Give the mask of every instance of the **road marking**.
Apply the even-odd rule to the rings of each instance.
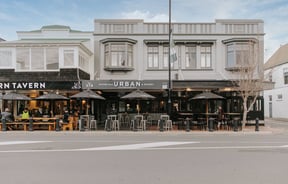
[[[0,146],[3,145],[9,145],[24,144],[28,144],[37,143],[41,143],[52,142],[50,141],[6,141],[4,142],[0,142]]]
[[[279,146],[226,146],[216,147],[218,146],[212,147],[214,146],[206,147],[184,147],[168,148],[153,148],[153,150],[210,150],[214,149],[215,150],[220,149],[218,150],[225,149],[275,149],[284,148],[288,148],[288,145],[281,145]],[[146,148],[145,150],[147,150]]]
[[[44,150],[6,150],[0,151],[0,153],[24,153],[45,152],[69,152],[90,151],[123,151],[127,150],[144,151],[150,151],[171,150],[215,150],[236,149],[287,149],[288,145],[266,146],[211,146],[205,147],[200,146],[182,147],[166,147],[169,146],[174,146],[188,144],[192,144],[199,143],[201,142],[152,142],[150,143],[131,144],[125,145],[108,146],[100,147],[89,148],[75,149],[58,149],[52,150],[54,149]],[[52,142],[50,141],[10,141],[8,142],[0,142],[2,146],[3,145],[20,144],[35,143]]]
[[[153,143],[149,143],[133,144],[124,145],[110,146],[101,147],[89,148],[79,149],[77,150],[86,151],[90,151],[107,150],[133,150],[149,148],[161,147],[165,146],[169,146],[180,145],[187,144],[200,143],[198,142],[151,142]]]

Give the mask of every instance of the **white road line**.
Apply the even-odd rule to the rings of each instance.
[[[180,145],[187,144],[200,143],[198,142],[153,142],[151,143],[132,144],[126,145],[108,146],[102,147],[88,148],[80,149],[78,150],[87,151],[106,150],[134,150],[148,148],[153,148],[158,147],[169,146]]]
[[[208,147],[184,147],[168,148],[153,148],[153,150],[213,150],[211,149],[215,150],[220,149],[218,150],[225,149],[275,149],[284,148],[288,148],[288,145],[281,145],[279,146],[227,146],[215,147],[212,146]],[[150,149],[148,148],[149,149],[144,149],[146,150]]]
[[[0,146],[3,145],[9,145],[24,144],[28,144],[37,143],[41,143],[52,142],[50,141],[6,141],[4,142],[0,142]]]
[[[287,149],[288,145],[269,146],[215,146],[201,147],[203,146],[183,147],[165,147],[167,146],[182,145],[187,144],[191,144],[200,143],[198,142],[153,142],[151,143],[136,144],[124,145],[111,146],[99,147],[91,148],[75,149],[71,149],[39,150],[6,150],[0,151],[0,153],[23,153],[44,152],[69,152],[90,151],[123,151],[127,150],[140,151],[149,151],[170,150],[215,150],[236,149]],[[44,141],[30,141],[34,143],[41,142],[46,142]]]

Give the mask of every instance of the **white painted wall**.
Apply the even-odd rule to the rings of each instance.
[[[277,66],[270,70],[270,69],[265,71],[265,73],[271,72],[272,74],[272,81],[276,83],[274,89],[270,90],[265,90],[264,93],[264,113],[265,117],[270,117],[269,103],[270,104],[272,104],[272,118],[275,118],[288,119],[288,87],[287,83],[285,86],[284,81],[283,68],[287,68],[288,67],[288,63],[285,64]],[[269,96],[272,96],[272,100],[270,102]],[[278,98],[282,95],[282,99]]]

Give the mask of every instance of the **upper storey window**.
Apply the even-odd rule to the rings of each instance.
[[[186,45],[185,50],[185,68],[188,69],[196,69],[197,66],[196,62],[197,64],[197,50],[196,45]]]
[[[159,67],[159,47],[157,46],[149,46],[148,49],[148,68],[152,69],[154,68],[158,69]]]
[[[128,39],[114,40],[107,39],[102,41],[103,44],[104,42],[104,50],[105,54],[104,63],[104,69],[108,71],[129,71],[133,70],[133,46],[136,42],[132,40]]]
[[[245,68],[249,67],[252,63],[254,63],[256,59],[255,46],[255,41],[253,40],[231,40],[227,41],[224,41],[224,44],[225,42],[227,48],[227,52],[226,68],[228,70],[238,70],[241,68]]]
[[[74,50],[70,49],[72,50],[66,49],[68,50],[64,50],[63,52],[64,58],[64,66],[67,67],[74,66]]]
[[[201,48],[200,55],[200,59],[201,57],[200,61],[202,62],[200,62],[201,68],[210,68],[212,67],[211,60],[212,54],[211,50],[211,46],[209,45],[201,45],[200,50]]]
[[[16,48],[16,70],[19,71],[34,71],[53,70],[58,70],[59,68],[59,53],[58,48]]]
[[[175,44],[170,46],[171,51],[170,52],[170,65],[172,70],[182,69],[185,70],[211,70],[212,68],[213,44],[213,42],[203,42],[191,41],[187,40],[183,41],[176,41]],[[147,70],[169,70],[169,46],[167,40],[145,40],[147,48]]]
[[[8,68],[12,67],[12,50],[10,49],[0,49],[0,68],[5,68],[10,67]]]

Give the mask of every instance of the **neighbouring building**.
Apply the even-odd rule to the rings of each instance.
[[[89,80],[92,73],[94,65],[93,58],[94,54],[93,53],[94,49],[92,32],[85,32],[73,30],[68,26],[54,25],[44,26],[39,30],[27,31],[18,31],[17,33],[19,40],[15,41],[6,41],[0,42],[0,89],[3,93],[11,91],[15,91],[26,94],[32,98],[51,91],[66,95],[80,88],[81,87],[80,80],[84,79]],[[14,113],[19,111],[20,107],[28,106],[32,109],[36,109],[40,106],[34,99],[26,104],[28,102],[19,102],[13,105],[14,102],[7,102],[10,104],[2,104],[13,109]],[[59,103],[58,106],[61,109],[68,104]],[[46,104],[41,104],[42,106],[46,106]]]
[[[268,60],[264,65],[265,75],[266,77],[269,81],[274,83],[274,88],[269,90],[265,90],[264,92],[265,106],[264,104],[265,113],[265,117],[283,119],[288,119],[287,109],[288,105],[288,44],[285,44],[278,49]]]

